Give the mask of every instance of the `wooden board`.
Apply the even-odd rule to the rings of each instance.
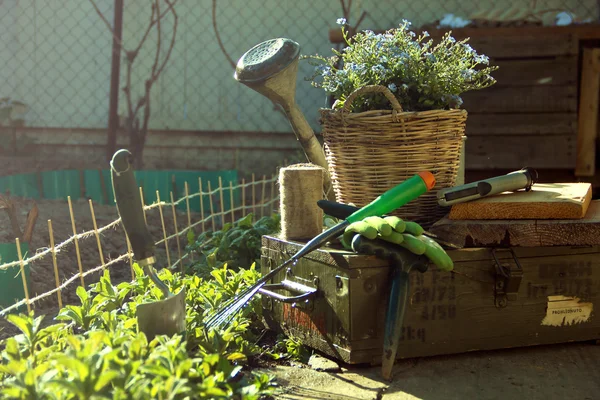
[[[576,159],[575,150],[576,135],[559,135],[547,136],[542,139],[539,135],[521,135],[517,136],[491,135],[482,136],[468,136],[465,144],[466,150],[465,161],[466,169],[509,169],[514,170],[527,166],[538,169],[548,168],[553,169],[569,169],[574,168]]]
[[[578,38],[598,38],[600,34],[599,28],[584,30],[575,26],[570,27],[541,27],[519,28],[471,28],[452,29],[451,34],[455,39],[460,40],[470,37],[469,44],[481,54],[485,54],[490,57],[507,58],[519,58],[542,57],[565,55],[574,55],[578,53]],[[343,43],[344,41],[341,30],[336,28],[329,31],[329,40],[333,43]],[[435,43],[450,29],[427,29]],[[384,33],[381,29],[374,33]]]
[[[461,107],[472,113],[530,113],[573,112],[577,112],[577,89],[576,85],[570,85],[566,86],[534,86],[525,88],[519,87],[489,87],[484,89],[467,92],[461,96],[465,102]]]
[[[500,67],[491,74],[497,80],[495,87],[556,86],[561,86],[577,84],[578,72],[578,56],[561,56],[552,58],[511,60],[499,59],[500,60],[492,59],[489,64]]]
[[[473,37],[487,37],[492,36],[497,38],[502,37],[511,37],[544,38],[570,35],[574,39],[600,39],[600,27],[596,24],[574,24],[566,26],[533,26],[511,27],[476,27],[454,28],[455,29],[429,27],[425,28],[432,37],[440,37],[450,30],[455,38]],[[329,39],[331,43],[344,43],[344,38],[339,28],[334,28],[329,30]],[[384,33],[386,30],[374,30],[375,33]]]
[[[583,54],[582,72],[579,111],[577,150],[576,176],[591,176],[595,175],[596,147],[600,86],[600,48],[585,48]]]
[[[584,24],[580,25],[575,24],[566,26],[550,26],[508,27],[474,28],[470,27],[450,29],[455,37],[510,37],[533,38],[553,38],[559,36],[571,36],[577,39],[600,39],[600,27],[595,24],[588,25]],[[445,32],[449,30],[447,27],[443,29],[430,29],[429,31],[432,36],[440,36]]]
[[[584,217],[591,201],[592,192],[590,183],[536,183],[530,191],[507,192],[464,203],[455,204],[451,207],[449,218],[453,220],[476,219],[576,219]]]
[[[466,123],[466,134],[468,138],[474,135],[499,135],[503,136],[510,135],[563,135],[563,134],[575,136],[577,133],[577,122],[578,116],[576,112],[569,113],[532,113],[498,114],[493,113],[485,114],[469,114]]]
[[[434,224],[429,230],[441,239],[466,247],[526,247],[549,246],[577,246],[600,245],[600,200],[592,200],[583,219],[545,220],[452,220],[444,218]]]
[[[550,34],[546,36],[526,35],[518,36],[470,36],[469,44],[480,54],[484,54],[494,58],[523,58],[574,55],[578,53],[577,43],[577,39],[574,35]],[[458,41],[462,36],[469,37],[460,34],[456,35],[453,34]]]

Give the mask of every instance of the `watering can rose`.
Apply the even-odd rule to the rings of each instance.
[[[345,99],[355,90],[368,85],[379,85],[387,87],[398,100],[404,111],[416,111],[460,108],[462,101],[461,95],[466,91],[483,89],[492,85],[497,81],[489,74],[498,68],[489,64],[489,57],[480,54],[467,43],[468,39],[458,41],[447,31],[436,45],[427,32],[423,32],[419,35],[409,29],[411,23],[405,20],[398,27],[377,35],[371,31],[360,32],[349,38],[344,26],[342,30],[346,46],[340,51],[332,49],[334,56],[327,58],[319,55],[305,56],[311,64],[316,66],[314,74],[308,80],[312,80],[312,85],[335,97],[334,109],[343,107]],[[354,101],[351,110],[357,112],[380,109],[390,109],[390,103],[381,95],[363,97]],[[345,26],[345,21],[341,19],[337,22]]]

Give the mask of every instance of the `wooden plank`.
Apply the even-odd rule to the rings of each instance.
[[[561,86],[576,85],[578,76],[578,56],[561,56],[557,57],[538,59],[512,60],[499,60],[491,59],[490,64],[500,67],[491,74],[497,80],[496,87],[535,86]]]
[[[429,230],[440,237],[440,239],[450,241],[464,247],[527,247],[550,246],[589,246],[600,245],[600,200],[592,200],[584,218],[580,219],[550,220],[546,219],[542,220],[452,220],[448,218],[444,218],[434,224]]]
[[[546,57],[578,55],[578,41],[576,35],[570,34],[550,33],[546,35],[528,34],[524,33],[521,35],[469,35],[462,32],[452,30],[452,36],[459,40],[469,38],[468,44],[480,54],[484,54],[491,58],[498,59],[523,59],[539,57]]]
[[[547,136],[542,139],[539,135],[523,135],[510,137],[499,135],[469,136],[465,143],[466,151],[465,159],[466,169],[519,169],[525,166],[541,169],[546,168],[559,169],[563,168],[568,169],[573,168],[575,164],[575,137],[571,135],[563,135]]]
[[[461,107],[472,113],[502,113],[577,112],[577,89],[576,85],[570,85],[568,86],[542,86],[520,87],[493,87],[467,92],[462,95],[464,103]]]
[[[512,219],[576,219],[584,217],[591,201],[592,194],[591,183],[535,183],[530,191],[506,192],[472,201],[455,204],[450,208],[449,219],[456,220],[499,219],[503,220]]]
[[[577,131],[577,113],[573,112],[571,113],[526,113],[504,114],[469,114],[467,119],[466,128],[466,133],[468,137],[475,135],[523,135],[527,134],[534,135],[576,135]]]
[[[556,26],[540,26],[508,27],[497,27],[477,28],[471,27],[451,29],[452,34],[455,38],[492,36],[497,37],[509,36],[518,37],[525,36],[534,38],[539,37],[558,36],[571,35],[575,38],[580,40],[585,39],[600,39],[600,27],[597,25],[587,25]],[[343,43],[344,41],[341,30],[338,28],[329,30],[329,39],[331,43]],[[432,37],[440,37],[450,29],[439,29],[427,27],[426,29]],[[374,33],[382,33],[386,30],[375,30]]]
[[[477,37],[481,36],[496,37],[505,37],[509,36],[516,37],[538,37],[561,36],[571,35],[579,39],[600,39],[600,26],[596,25],[571,25],[569,26],[547,26],[537,27],[533,26],[523,27],[511,27],[471,28],[468,27],[464,28],[452,29],[453,34],[462,37]],[[431,35],[440,35],[449,29],[434,29],[429,31]]]
[[[585,48],[583,52],[583,56],[579,110],[577,146],[577,159],[575,172],[576,176],[593,176],[595,173],[596,151],[596,140],[598,132],[598,120],[600,85],[600,48]]]

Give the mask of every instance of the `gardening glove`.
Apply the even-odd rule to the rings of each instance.
[[[424,255],[441,270],[445,271],[449,271],[453,269],[453,262],[444,249],[436,242],[432,239],[423,235],[424,229],[416,222],[405,221],[398,217],[394,216],[380,217],[372,216],[350,224],[346,229],[340,240],[345,248],[351,250],[351,243],[356,234],[372,240],[378,239],[393,243],[406,249],[416,255]]]

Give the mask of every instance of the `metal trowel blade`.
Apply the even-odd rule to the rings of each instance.
[[[186,316],[185,289],[181,289],[177,294],[163,300],[149,303],[139,304],[136,311],[139,329],[147,335],[149,341],[158,335],[166,335],[171,336],[175,334],[185,334],[186,326]]]

